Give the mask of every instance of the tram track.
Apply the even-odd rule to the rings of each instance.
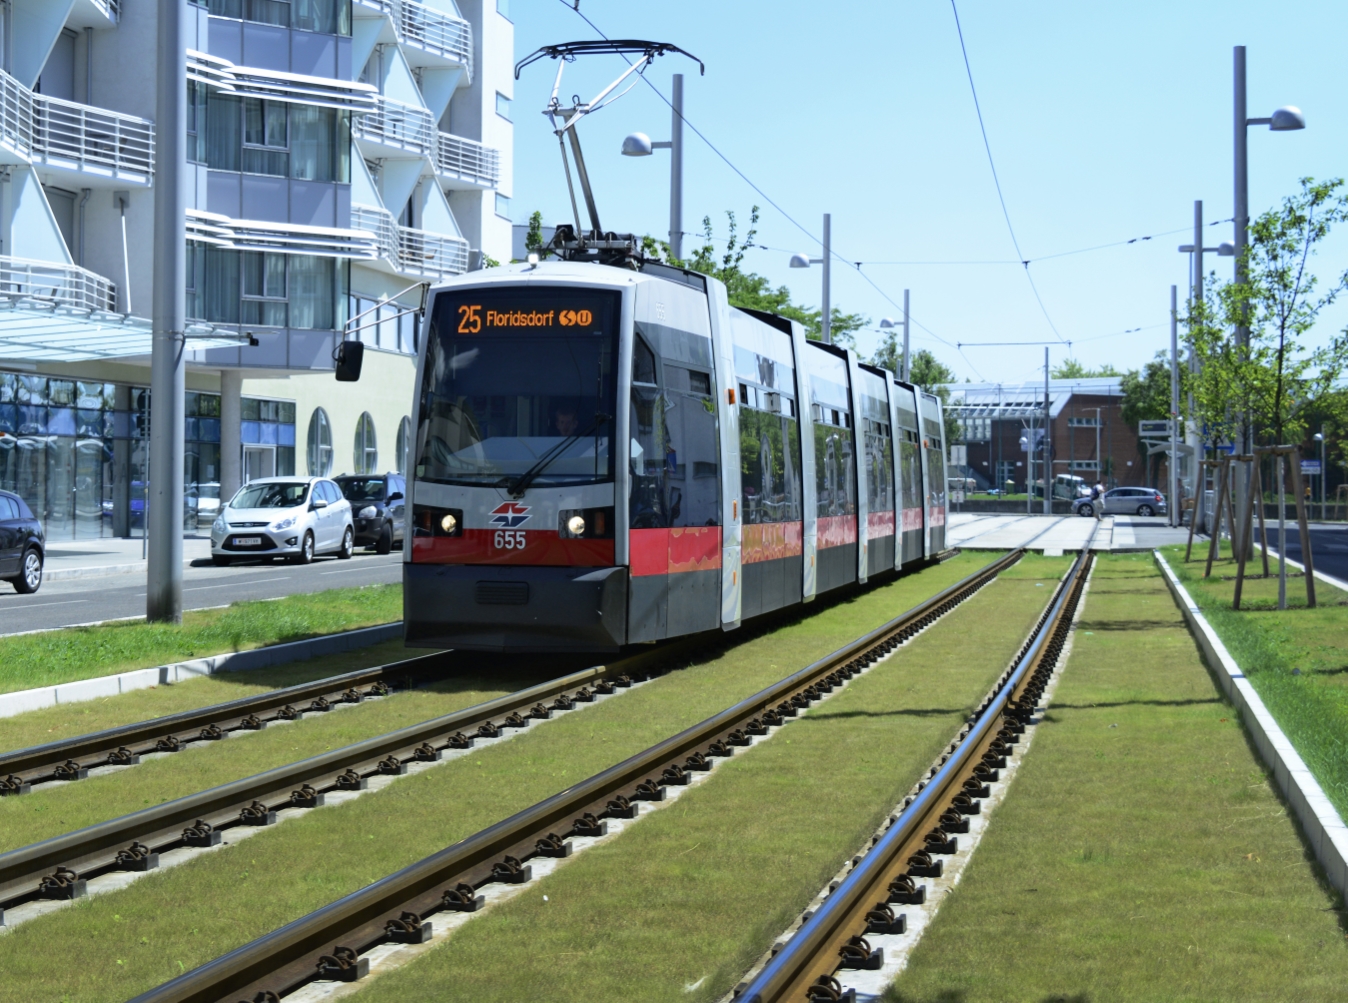
[[[957,853],[959,834],[969,832],[969,817],[980,813],[1017,743],[1038,711],[1064,648],[1093,563],[1091,535],[1025,645],[997,685],[886,826],[816,908],[806,913],[797,929],[733,994],[737,1003],[832,1003],[857,1000],[855,989],[847,984],[849,972],[881,969],[884,963],[883,949],[874,948],[866,936],[904,933],[907,919],[895,906],[924,904],[927,896],[923,880],[942,876],[944,856]]]
[[[443,661],[447,653],[435,652],[405,660],[328,677],[243,698],[75,736],[37,746],[0,752],[0,796],[16,796],[42,784],[71,782],[86,778],[93,769],[136,766],[145,755],[177,753],[198,744],[213,743],[232,735],[260,731],[275,723],[300,721],[307,715],[319,714],[412,687],[427,678]]]
[[[517,814],[139,997],[138,1001],[270,999],[284,997],[319,979],[351,980],[367,969],[369,952],[389,943],[420,943],[430,938],[434,914],[472,912],[481,905],[480,890],[494,884],[512,885],[528,879],[532,861],[569,855],[571,838],[600,835],[610,819],[637,818],[642,800],[662,800],[722,758],[778,727],[968,599],[1022,555],[1018,550],[993,562],[874,631],[729,708]]]

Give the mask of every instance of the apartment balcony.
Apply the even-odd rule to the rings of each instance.
[[[472,28],[468,22],[442,11],[408,0],[354,0],[353,11],[354,17],[383,16],[387,18],[397,43],[403,46],[412,66],[451,64],[471,68],[473,48]]]
[[[434,159],[437,151],[437,130],[432,116],[425,109],[401,103],[379,95],[374,110],[353,118],[352,135],[365,146],[372,145],[381,149],[368,151],[375,156],[394,154],[424,156]]]
[[[120,184],[148,187],[152,183],[155,146],[155,124],[148,120],[35,93],[18,83],[13,77],[0,71],[0,144],[33,166],[72,172],[82,176],[86,187],[90,178],[101,178]]]
[[[93,313],[112,313],[116,311],[117,297],[115,283],[80,266],[0,256],[0,299],[12,307],[18,304],[55,311],[60,310]]]
[[[500,177],[500,154],[498,150],[475,141],[439,131],[435,159],[436,174],[452,188],[493,189],[498,185]]]
[[[466,272],[468,267],[468,242],[461,238],[401,226],[387,209],[355,205],[351,209],[351,224],[353,228],[368,231],[375,235],[381,257],[400,275],[424,278],[434,281]]]

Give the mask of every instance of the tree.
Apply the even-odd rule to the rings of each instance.
[[[542,237],[542,211],[535,210],[530,216],[525,242],[526,253],[536,253],[540,255],[540,259],[547,256],[550,252],[546,249]]]
[[[1141,370],[1131,370],[1121,376],[1123,396],[1121,412],[1125,423],[1136,428],[1139,422],[1147,420],[1168,420],[1171,416],[1170,362],[1168,353],[1161,351]],[[1146,481],[1154,486],[1159,467],[1159,453],[1154,464],[1153,457],[1146,454],[1146,446],[1139,435],[1139,452],[1146,456],[1147,470]]]
[[[1348,219],[1348,194],[1341,179],[1319,182],[1303,177],[1300,192],[1284,199],[1281,206],[1263,213],[1252,225],[1245,257],[1247,281],[1223,283],[1208,278],[1209,295],[1203,304],[1190,303],[1188,325],[1199,372],[1192,382],[1195,404],[1194,419],[1207,426],[1209,438],[1240,442],[1248,432],[1276,445],[1300,441],[1306,431],[1304,415],[1307,404],[1329,393],[1348,363],[1348,338],[1341,336],[1316,349],[1302,345],[1321,312],[1348,286],[1348,274],[1339,276],[1325,292],[1317,292],[1318,278],[1308,270],[1309,261],[1334,225]],[[1248,346],[1236,344],[1233,328],[1248,322]]]
[[[1109,364],[1093,369],[1088,368],[1076,359],[1068,358],[1061,364],[1050,369],[1051,377],[1055,379],[1079,379],[1109,377],[1118,377],[1124,375]]]
[[[742,264],[745,252],[754,245],[760,208],[753,206],[750,213],[750,228],[743,239],[739,239],[737,218],[733,211],[727,210],[729,236],[724,250],[718,258],[714,244],[711,217],[703,217],[703,242],[688,259],[673,259],[667,242],[658,240],[648,235],[642,238],[642,251],[649,257],[717,278],[725,284],[729,303],[733,306],[764,311],[796,320],[804,326],[808,340],[822,339],[822,311],[792,303],[790,290],[784,285],[773,288],[766,277],[743,269]],[[856,331],[869,325],[869,319],[859,314],[846,313],[834,306],[831,310],[831,332],[833,344],[854,348]]]

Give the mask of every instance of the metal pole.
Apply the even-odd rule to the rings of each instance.
[[[1172,284],[1171,291],[1171,406],[1170,491],[1171,499],[1169,524],[1173,527],[1179,526],[1181,502],[1179,483],[1179,442],[1178,438],[1179,416],[1179,396],[1177,287]]]
[[[1043,443],[1043,475],[1044,487],[1043,510],[1045,515],[1051,515],[1052,479],[1051,444],[1050,438],[1051,424],[1051,401],[1049,383],[1050,376],[1049,361],[1049,348],[1045,345],[1044,415],[1045,425]]]
[[[1246,93],[1246,50],[1244,46],[1235,46],[1233,52],[1234,201],[1234,225],[1235,281],[1239,287],[1248,280],[1246,256],[1249,217],[1248,198],[1248,153],[1247,149],[1248,127]],[[1248,316],[1243,307],[1235,331],[1237,348],[1243,357],[1248,354],[1249,342]],[[1244,428],[1237,444],[1237,452],[1248,455],[1253,453],[1252,416],[1247,412],[1244,416]],[[1241,500],[1240,507],[1245,508],[1245,499],[1248,493],[1244,484],[1244,467],[1235,468],[1236,478],[1232,486]],[[1244,534],[1251,542],[1251,555],[1253,534]]]
[[[1191,447],[1190,481],[1194,505],[1191,518],[1196,527],[1206,527],[1206,495],[1201,462],[1203,458],[1202,441],[1197,423],[1194,419],[1194,400],[1192,390],[1188,397],[1189,420],[1186,427],[1188,443]],[[1204,301],[1203,230],[1203,202],[1197,199],[1194,204],[1194,250],[1191,258],[1193,267],[1191,294],[1195,308],[1201,308]],[[1195,376],[1197,370],[1197,358],[1192,345],[1193,322],[1190,326],[1191,347],[1190,352],[1190,373]]]
[[[1324,426],[1322,423],[1320,448],[1321,456],[1320,489],[1322,514],[1321,514],[1322,522],[1327,521],[1326,496],[1327,465],[1326,462],[1326,441],[1324,437]]]
[[[823,217],[822,290],[821,331],[821,339],[826,344],[832,344],[831,333],[830,284],[831,246],[831,215],[826,213]]]
[[[150,476],[152,486],[147,571],[147,620],[181,623],[182,607],[184,458],[185,326],[185,230],[186,194],[181,175],[186,159],[186,23],[183,0],[159,0],[156,69],[156,110],[157,140],[154,208]]]
[[[671,136],[670,245],[671,257],[682,260],[683,146],[683,74],[673,74]]]
[[[909,290],[905,288],[903,303],[903,343],[902,366],[902,378],[904,382],[910,382],[910,322],[909,299]]]

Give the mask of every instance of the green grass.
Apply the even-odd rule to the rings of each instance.
[[[1214,562],[1212,578],[1202,579],[1206,557],[1184,564],[1182,546],[1163,549],[1166,558],[1330,798],[1342,818],[1348,818],[1348,594],[1317,580],[1317,609],[1306,609],[1304,578],[1288,576],[1287,593],[1291,609],[1276,610],[1277,562],[1270,560],[1271,579],[1247,579],[1243,591],[1242,611],[1232,610],[1234,561]],[[1258,561],[1246,570],[1262,570]]]
[[[1228,705],[1223,702],[1149,554],[1102,556],[1096,568],[1073,651],[1047,716],[1010,791],[956,889],[942,907],[887,999],[912,1003],[1044,1001],[1341,1000],[1348,981],[1348,952],[1340,905],[1317,879],[1303,843]]]
[[[1031,557],[911,644],[892,660],[862,677],[762,746],[723,764],[708,782],[632,828],[619,839],[594,848],[532,889],[464,928],[437,951],[373,983],[359,996],[363,1003],[460,998],[486,1002],[543,999],[590,999],[639,1001],[716,1000],[724,996],[883,820],[931,763],[1007,664],[1046,603],[1047,591],[1031,575],[1060,574],[1068,560]]]
[[[319,809],[220,852],[204,855],[170,871],[153,874],[121,891],[80,901],[70,908],[18,927],[0,939],[0,1001],[42,999],[85,1001],[123,1000],[271,930],[456,841],[698,721],[830,651],[986,563],[986,555],[967,555],[815,612],[785,628],[751,640],[710,661],[662,677],[617,699],[564,717],[515,739],[405,779],[378,793],[343,805]],[[71,944],[79,944],[79,963],[70,963]]]
[[[342,589],[286,597],[278,600],[236,603],[224,608],[184,613],[182,625],[160,624],[130,621],[0,638],[0,693],[68,682],[205,656],[260,647],[399,620],[402,615],[402,586],[394,584]]]

